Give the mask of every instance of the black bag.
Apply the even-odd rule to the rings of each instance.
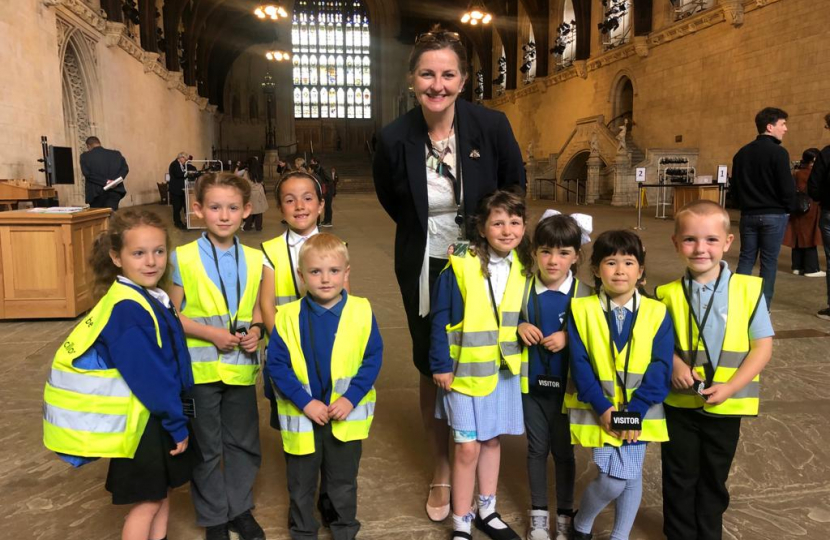
[[[796,191],[796,208],[793,214],[796,215],[803,215],[807,213],[810,209],[812,201],[808,194],[800,191]]]

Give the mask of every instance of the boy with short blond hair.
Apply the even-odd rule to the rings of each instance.
[[[718,540],[722,538],[722,517],[730,502],[726,482],[739,439],[741,417],[758,415],[759,404],[759,375],[771,357],[773,332],[763,292],[763,281],[759,278],[732,273],[722,258],[733,242],[728,212],[714,202],[699,200],[685,205],[675,217],[675,232],[672,239],[687,268],[684,278],[657,288],[657,298],[666,305],[674,323],[675,351],[671,391],[664,404],[670,441],[662,444],[664,533],[669,540]]]
[[[368,300],[347,294],[344,288],[349,272],[348,250],[340,239],[331,234],[321,233],[307,239],[299,252],[299,274],[307,292],[304,298],[280,306],[268,349],[267,370],[276,391],[290,502],[289,531],[292,539],[316,538],[319,525],[313,514],[315,497],[321,466],[336,519],[329,523],[334,540],[352,540],[361,527],[356,517],[357,495],[357,477],[363,439],[367,438],[374,414],[375,402],[374,384],[381,366],[383,344]]]

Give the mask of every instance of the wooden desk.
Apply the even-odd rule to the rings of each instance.
[[[14,209],[16,209],[19,202],[24,201],[32,201],[42,199],[57,198],[57,191],[53,188],[45,185],[31,184],[28,186],[23,186],[12,184],[6,181],[0,181],[0,206],[5,206]]]
[[[94,306],[92,291],[94,276],[87,260],[91,253],[93,241],[99,232],[107,228],[111,209],[89,209],[72,214],[33,213],[26,210],[0,212],[0,315],[0,319],[73,318]]]
[[[690,185],[676,186],[674,189],[674,214],[676,215],[681,208],[688,203],[697,200],[709,200],[720,204],[720,189],[718,184],[700,184],[698,185]]]

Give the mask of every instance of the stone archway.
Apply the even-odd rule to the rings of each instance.
[[[71,186],[56,186],[61,205],[82,205],[85,201],[85,186],[79,163],[80,154],[86,150],[85,142],[87,137],[97,134],[95,129],[92,84],[94,77],[94,63],[91,53],[83,39],[79,39],[77,31],[69,35],[65,45],[61,64],[62,76],[62,96],[65,136],[66,144],[72,148],[75,171],[75,184]]]
[[[610,98],[612,105],[612,120],[608,127],[615,133],[619,127],[623,125],[626,119],[629,121],[629,132],[633,124],[634,104],[634,98],[636,93],[632,79],[628,75],[620,74],[612,87],[612,92]]]

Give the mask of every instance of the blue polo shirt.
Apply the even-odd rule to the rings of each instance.
[[[203,233],[197,241],[201,262],[208,276],[218,289],[222,289],[219,275],[224,283],[225,290],[227,297],[228,308],[232,317],[237,313],[239,302],[236,285],[237,276],[239,276],[240,293],[245,290],[247,277],[247,267],[243,248],[237,237],[233,237],[238,249],[238,263],[236,259],[236,247],[232,246],[226,250],[215,247],[216,257],[215,260],[211,242],[207,237],[207,233]],[[172,278],[174,284],[183,287],[181,274],[177,260],[177,253],[174,249],[170,261],[174,268]],[[185,309],[186,297],[182,303],[181,310]],[[218,258],[218,270],[215,262]]]
[[[724,340],[728,313],[728,289],[731,273],[726,262],[721,260],[721,278],[716,291],[715,286],[717,278],[705,284],[701,284],[689,279],[688,275],[683,278],[683,285],[688,289],[691,282],[691,309],[696,321],[700,322],[704,315],[709,304],[712,304],[710,313],[702,332],[702,339],[707,349],[713,367],[717,368]],[[749,327],[749,339],[754,340],[773,336],[774,332],[764,296],[762,294]]]
[[[348,297],[347,291],[343,290],[341,300],[331,308],[324,308],[307,295],[302,300],[299,317],[301,345],[311,388],[311,395],[304,389],[292,367],[290,353],[285,342],[275,329],[271,335],[267,351],[266,371],[280,393],[302,410],[313,398],[329,404],[332,389],[331,366],[331,356],[336,334],[340,324],[340,319]],[[379,374],[382,362],[383,344],[375,318],[373,314],[371,332],[360,368],[343,395],[355,407],[372,388]],[[313,328],[314,340],[311,336],[310,323]],[[343,331],[350,331],[344,327]]]

